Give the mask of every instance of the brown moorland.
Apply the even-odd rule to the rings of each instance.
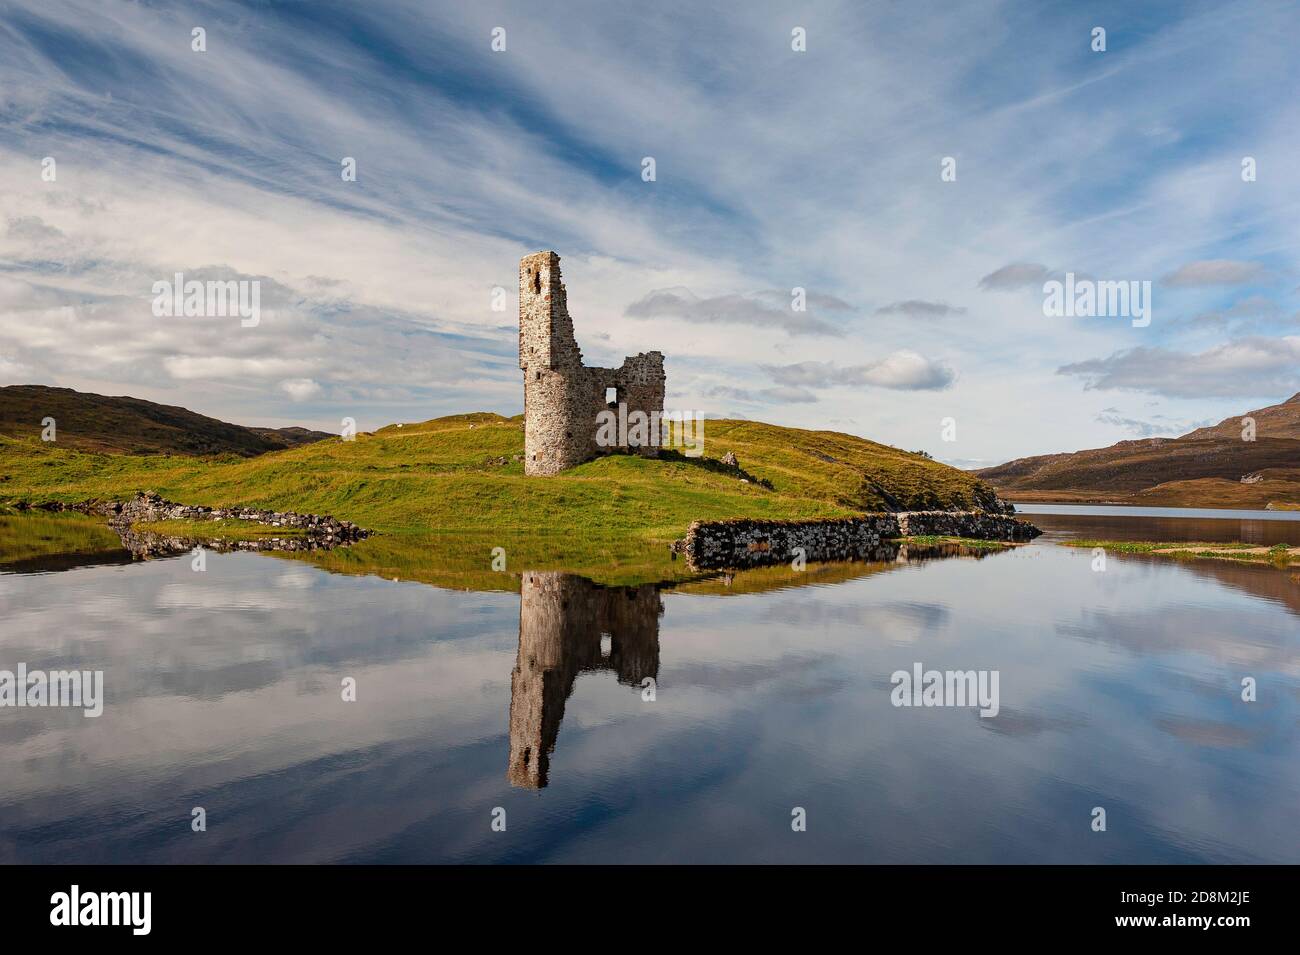
[[[972,472],[992,484],[1002,497],[1016,502],[1117,503],[1135,505],[1262,509],[1300,509],[1300,393],[1285,402],[1239,415],[1179,437],[1121,441],[1109,447],[1023,458]],[[1255,441],[1243,440],[1243,418],[1254,418]]]

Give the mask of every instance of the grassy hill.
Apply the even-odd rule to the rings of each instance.
[[[1216,425],[1195,430],[1183,436],[1179,440],[1223,439],[1240,441],[1242,430],[1241,418],[1249,416],[1255,420],[1257,435],[1277,439],[1287,439],[1300,440],[1300,392],[1286,401],[1275,405],[1249,412],[1244,415],[1230,417]]]
[[[207,455],[229,453],[252,456],[330,437],[327,433],[300,428],[250,428],[221,421],[188,410],[124,396],[106,396],[38,385],[0,386],[0,436],[40,439],[43,418],[55,418],[57,446],[105,453]]]
[[[101,454],[42,444],[39,440],[0,438],[0,503],[126,498],[139,489],[153,489],[171,500],[213,506],[237,504],[335,515],[381,533],[351,548],[315,555],[314,560],[335,570],[358,569],[406,579],[427,579],[435,564],[442,584],[463,573],[480,587],[494,546],[506,549],[509,569],[589,569],[602,581],[681,576],[665,545],[684,534],[691,520],[735,517],[798,518],[845,516],[862,510],[989,507],[997,503],[991,488],[975,476],[917,455],[836,432],[811,432],[746,421],[710,420],[705,425],[706,458],[650,460],[623,455],[599,458],[550,479],[523,476],[523,419],[480,413],[387,427],[346,442],[337,438],[250,458]],[[746,482],[718,459],[734,450],[745,472],[772,487]]]
[[[974,473],[993,484],[1003,496],[1013,500],[1096,502],[1100,501],[1152,505],[1255,508],[1300,504],[1300,393],[1285,402],[1229,418],[1215,426],[1199,429],[1181,437],[1123,441],[1105,448],[1023,458]],[[1255,419],[1256,440],[1243,441],[1241,418]]]

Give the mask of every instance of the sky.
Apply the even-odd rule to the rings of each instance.
[[[516,312],[519,257],[544,248],[558,252],[585,363],[616,367],[626,354],[665,352],[669,408],[857,434],[967,467],[1190,430],[1300,392],[1300,56],[1300,2],[675,3],[179,2],[0,0],[0,384],[46,384],[161,401],[241,424],[339,429],[347,416],[362,430],[466,411],[522,412]],[[259,281],[261,320],[154,314],[154,284],[174,277]],[[1123,317],[1045,315],[1045,285],[1070,273],[1087,281],[1150,282],[1150,323]]]

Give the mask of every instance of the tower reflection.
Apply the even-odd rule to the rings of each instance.
[[[566,702],[581,671],[612,670],[621,684],[639,687],[646,677],[657,678],[659,663],[659,620],[664,608],[656,585],[608,588],[576,575],[556,572],[527,572],[522,576],[519,650],[511,681],[509,782],[518,787],[541,788],[547,785],[549,757],[555,745]]]

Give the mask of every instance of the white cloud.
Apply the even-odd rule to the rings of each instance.
[[[15,360],[4,354],[0,353],[0,385],[31,383],[32,370],[27,366]]]
[[[1244,140],[1268,171],[1300,151],[1300,107],[1285,97],[1240,98],[1264,74],[1288,84],[1297,72],[1286,12],[1263,5],[1179,10],[1157,18],[1130,47],[1095,58],[1061,39],[1089,26],[1082,12],[1029,13],[1017,4],[966,7],[926,19],[899,5],[831,5],[808,11],[810,53],[791,56],[775,1],[739,10],[697,5],[666,22],[649,8],[596,6],[563,21],[510,3],[346,5],[332,31],[303,20],[286,46],[270,10],[95,0],[15,0],[0,39],[0,80],[13,121],[0,126],[0,224],[0,304],[0,353],[32,379],[139,395],[235,420],[269,416],[332,429],[342,413],[385,422],[471,409],[520,410],[512,311],[490,311],[491,288],[514,289],[518,256],[544,246],[561,252],[579,340],[593,365],[657,347],[665,352],[673,392],[729,387],[767,405],[763,418],[818,428],[827,420],[807,385],[769,386],[760,366],[811,363],[861,371],[836,397],[859,433],[909,447],[927,440],[939,415],[963,412],[963,454],[994,459],[1112,434],[1078,398],[1080,378],[1053,374],[1063,363],[1125,347],[1116,329],[1045,322],[1030,296],[969,295],[974,282],[987,289],[1040,287],[1051,262],[1117,278],[1176,275],[1181,264],[1229,257],[1283,274],[1300,208],[1300,179],[1274,174],[1246,186],[1236,173]],[[150,282],[206,266],[276,282],[284,290],[252,337],[221,323],[161,324],[147,312]],[[1144,345],[1195,354],[1212,346],[1210,325],[1156,321]],[[689,290],[701,301],[645,321],[624,313],[657,290]],[[318,384],[322,421],[297,421],[304,409],[278,383],[299,377]],[[1170,414],[1222,418],[1236,409],[1201,394]],[[502,21],[514,24],[509,55],[492,56],[482,38]],[[201,11],[214,52],[197,57],[183,41]],[[1185,315],[1221,309],[1220,301],[1187,285]],[[959,321],[906,321],[950,302],[968,310]],[[42,183],[34,156],[59,156],[59,181]],[[959,180],[940,183],[937,158],[957,154]],[[788,288],[809,288],[809,312],[789,313]],[[856,385],[909,389],[907,401],[886,401]],[[659,182],[641,183],[639,158],[657,156]],[[358,157],[359,182],[341,182],[340,156]],[[1045,43],[1054,55],[1013,59],[1026,43]],[[1176,130],[1192,149],[1135,131]],[[955,356],[963,375],[957,379],[932,355]],[[891,38],[865,58],[862,37]]]
[[[9,238],[20,242],[40,244],[45,242],[59,239],[63,237],[63,233],[58,229],[48,225],[39,216],[19,216],[9,218],[7,226],[7,234]]]
[[[300,360],[262,357],[254,358],[241,358],[213,355],[199,357],[191,356],[174,356],[163,359],[163,366],[173,378],[205,380],[220,378],[272,378],[303,369],[308,364]]]
[[[308,378],[296,378],[281,381],[279,387],[294,401],[304,401],[317,396],[322,392],[321,386],[316,382]]]
[[[1172,397],[1228,396],[1235,397],[1273,397],[1293,394],[1300,386],[1300,335],[1273,339],[1254,337],[1234,340],[1197,353],[1180,352],[1162,348],[1139,347],[1118,352],[1104,359],[1094,359],[1062,366],[1057,373],[1082,377],[1087,389],[1140,391]]]
[[[835,387],[852,387],[866,385],[897,390],[940,390],[951,386],[956,376],[952,369],[943,362],[927,358],[915,352],[903,350],[893,353],[885,358],[868,364],[840,367],[831,362],[806,362],[784,366],[766,366],[765,369],[776,382],[785,386],[821,389]]]

